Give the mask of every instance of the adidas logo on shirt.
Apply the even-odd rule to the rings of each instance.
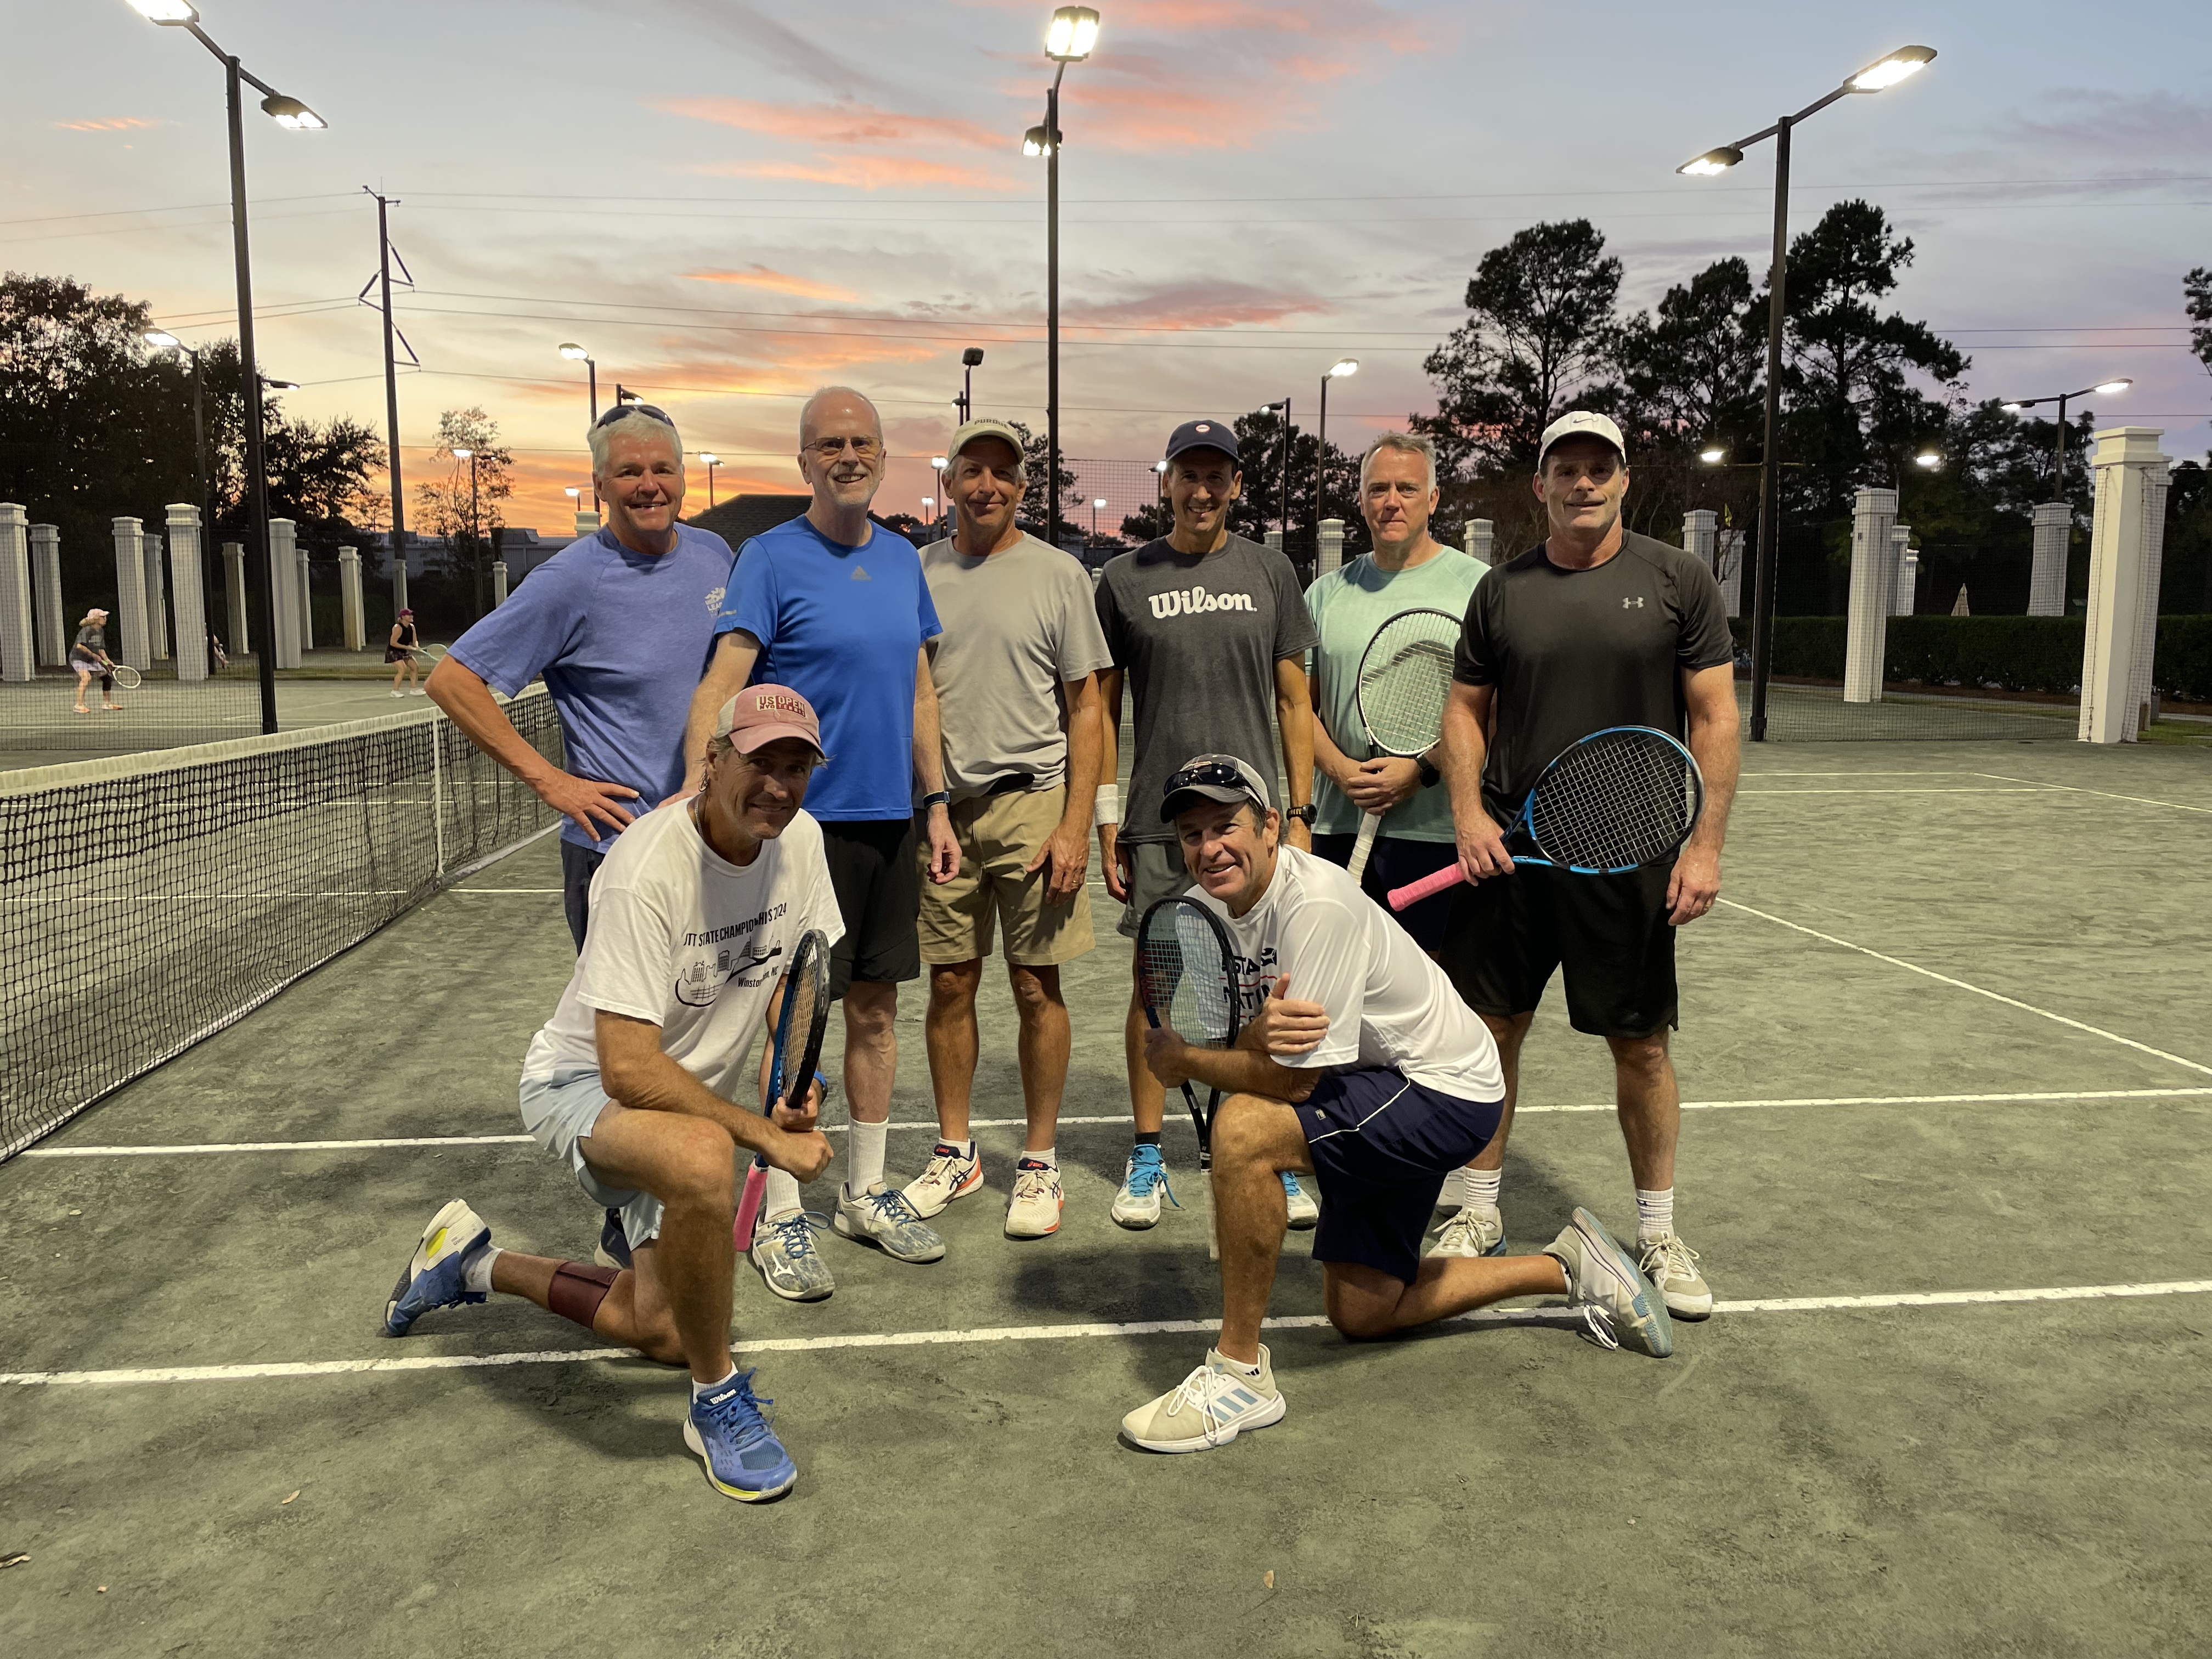
[[[864,566],[855,566],[851,580],[857,581],[872,580]]]
[[[1257,607],[1249,593],[1211,593],[1201,585],[1187,589],[1173,590],[1148,596],[1151,614],[1157,618],[1221,611],[1255,612]]]

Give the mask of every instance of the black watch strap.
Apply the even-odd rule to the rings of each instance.
[[[1297,820],[1310,827],[1317,817],[1317,809],[1311,802],[1304,805],[1289,808],[1285,814],[1286,818]]]
[[[1424,788],[1435,786],[1441,779],[1440,770],[1432,763],[1425,753],[1415,757],[1418,775]]]

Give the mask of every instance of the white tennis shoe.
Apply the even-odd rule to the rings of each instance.
[[[1501,1214],[1495,1209],[1482,1209],[1472,1205],[1462,1206],[1447,1220],[1436,1242],[1426,1253],[1430,1258],[1503,1256],[1507,1252]]]
[[[1228,1360],[1216,1350],[1176,1388],[1124,1416],[1122,1431],[1133,1443],[1144,1449],[1169,1454],[1208,1450],[1228,1445],[1242,1432],[1274,1425],[1285,1417],[1287,1404],[1273,1382],[1269,1349],[1261,1344],[1256,1378],[1238,1363]]]
[[[1714,1309],[1713,1293],[1696,1266],[1700,1255],[1671,1231],[1648,1240],[1639,1239],[1637,1252],[1639,1267],[1660,1293],[1671,1316],[1694,1322],[1710,1317]]]
[[[1589,1211],[1577,1207],[1572,1213],[1571,1223],[1542,1253],[1559,1261],[1567,1279],[1569,1304],[1583,1311],[1591,1340],[1607,1348],[1626,1347],[1654,1358],[1668,1358],[1674,1350],[1668,1308],[1632,1258]]]
[[[902,1190],[916,1217],[927,1221],[943,1212],[954,1200],[979,1190],[984,1182],[978,1153],[963,1158],[956,1150],[940,1140],[922,1173]]]
[[[1059,1168],[1024,1156],[1016,1165],[1013,1188],[1004,1225],[1005,1235],[1015,1238],[1046,1237],[1057,1231],[1060,1224],[1064,1197]]]
[[[1111,1220],[1125,1229],[1141,1231],[1155,1226],[1161,1218],[1163,1195],[1175,1202],[1160,1147],[1144,1143],[1133,1147],[1125,1165],[1125,1176],[1110,1207]]]
[[[1316,1199],[1304,1188],[1296,1174],[1291,1171],[1281,1171],[1280,1176],[1285,1195],[1288,1228],[1292,1231],[1307,1231],[1316,1227],[1320,1216],[1320,1209]]]
[[[902,1191],[890,1189],[880,1180],[858,1196],[840,1184],[832,1224],[834,1231],[844,1237],[873,1245],[895,1260],[915,1263],[934,1262],[943,1257],[946,1249],[942,1237],[915,1215]]]

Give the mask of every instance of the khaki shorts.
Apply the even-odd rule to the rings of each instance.
[[[993,951],[994,923],[1004,927],[1006,959],[1012,963],[1036,967],[1060,963],[1086,954],[1095,947],[1088,893],[1081,889],[1068,903],[1048,905],[1044,901],[1047,870],[1023,872],[1062,817],[1066,791],[1064,786],[955,802],[949,811],[961,854],[961,867],[952,881],[941,886],[922,881],[918,921],[921,959],[928,964],[948,964],[983,958]],[[927,859],[927,841],[918,837],[917,861]]]

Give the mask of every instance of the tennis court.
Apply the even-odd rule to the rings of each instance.
[[[1127,1143],[1120,1031],[1127,945],[1112,935],[1066,975],[1078,1038],[1060,1144],[1069,1205],[1058,1237],[1018,1246],[998,1233],[1019,1113],[1004,982],[988,976],[978,1121],[993,1192],[946,1212],[947,1259],[918,1268],[828,1240],[840,1288],[826,1304],[786,1305],[740,1274],[738,1338],[802,1471],[791,1498],[757,1510],[714,1497],[678,1438],[682,1380],[514,1300],[431,1315],[402,1343],[376,1334],[392,1277],[435,1206],[465,1195],[508,1245],[586,1257],[599,1220],[568,1176],[519,1134],[514,1074],[571,964],[550,837],[472,874],[0,1168],[0,1214],[15,1244],[0,1272],[0,1546],[11,1649],[38,1653],[1175,1654],[2039,1653],[2203,1651],[2212,1559],[2212,1229],[2203,1200],[2212,1183],[2212,763],[2190,748],[1888,741],[1754,747],[1733,823],[1723,907],[1684,939],[1682,1219],[1723,1303],[1663,1363],[1600,1352],[1538,1308],[1358,1347],[1319,1325],[1319,1273],[1293,1234],[1278,1280],[1272,1343],[1289,1418],[1210,1455],[1156,1458],[1116,1443],[1118,1417],[1197,1363],[1216,1304],[1196,1206],[1146,1235],[1117,1231],[1104,1212]],[[1545,1243],[1578,1201],[1625,1230],[1633,1216],[1601,1045],[1567,1034],[1555,990],[1530,1039],[1503,1206],[1516,1246]],[[918,993],[902,1000],[894,1176],[917,1170],[931,1131]],[[1189,1170],[1192,1139],[1170,1115],[1170,1166]]]

